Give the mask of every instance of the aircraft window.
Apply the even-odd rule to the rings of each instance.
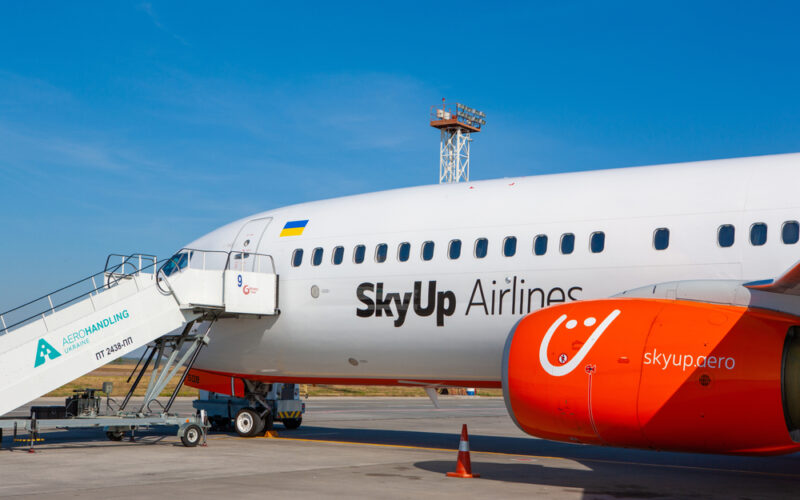
[[[516,252],[516,248],[517,238],[512,236],[504,238],[503,247],[503,255],[507,257],[513,256]]]
[[[376,250],[375,257],[375,261],[379,263],[385,262],[387,257],[388,251],[388,245],[384,243],[377,245]]]
[[[719,246],[725,248],[730,247],[734,244],[735,238],[735,226],[728,224],[724,224],[726,225],[721,225],[718,229],[718,242]]]
[[[357,245],[354,250],[353,259],[354,263],[359,264],[364,262],[365,256],[365,246],[363,245]]]
[[[429,261],[433,258],[434,252],[434,242],[430,241],[425,241],[422,246],[422,259],[425,261]]]
[[[171,257],[162,267],[161,270],[165,276],[169,276],[182,269],[186,268],[189,263],[194,252],[179,252]]]
[[[604,232],[598,232],[591,233],[590,242],[590,249],[592,253],[599,253],[603,252],[605,243],[605,236]]]
[[[411,245],[407,242],[402,242],[398,247],[398,260],[401,262],[405,262],[409,260],[410,255],[410,251]]]
[[[750,240],[752,245],[756,246],[760,246],[765,244],[767,240],[767,225],[764,223],[756,223],[751,226],[750,231]]]
[[[335,265],[340,265],[343,261],[344,251],[344,247],[340,246],[338,246],[334,248],[332,255],[332,263]]]
[[[448,257],[453,260],[458,259],[461,253],[461,240],[455,239],[450,242],[448,250]]]
[[[480,238],[476,240],[474,249],[475,257],[481,259],[487,256],[488,250],[488,240],[485,238]]]
[[[318,247],[313,250],[312,255],[312,265],[314,266],[318,266],[321,264],[323,257],[323,248],[319,247]]]
[[[782,231],[782,240],[784,244],[793,244],[797,243],[800,238],[800,224],[796,221],[788,221],[783,224]]]
[[[665,250],[669,245],[670,232],[668,228],[659,228],[654,231],[653,240],[653,245],[656,250]]]
[[[566,255],[572,253],[574,249],[575,238],[573,233],[564,233],[561,238],[561,243],[560,247],[561,253]]]
[[[292,261],[292,266],[294,267],[298,267],[302,264],[303,254],[303,249],[297,249],[293,252]]]
[[[535,255],[540,256],[545,255],[547,249],[548,237],[543,234],[535,236],[533,249]]]

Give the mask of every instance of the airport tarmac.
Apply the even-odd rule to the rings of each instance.
[[[800,489],[800,454],[766,458],[684,454],[620,449],[547,442],[524,435],[508,418],[502,398],[442,397],[440,410],[424,398],[313,398],[306,400],[307,410],[302,428],[290,432],[277,425],[278,438],[241,438],[231,433],[209,434],[208,447],[184,448],[172,428],[139,432],[136,442],[110,442],[101,430],[54,431],[43,435],[45,439],[31,455],[23,447],[10,452],[11,436],[5,436],[0,454],[0,498],[46,497],[50,499],[79,497],[120,499],[150,497],[235,499],[274,496],[297,498],[343,497],[382,498],[440,497],[489,498],[543,497],[548,498],[796,498]],[[454,470],[461,423],[469,424],[473,471],[482,474],[478,479],[447,478],[444,473]],[[191,411],[191,398],[177,401],[175,411]],[[55,404],[41,399],[33,404]]]

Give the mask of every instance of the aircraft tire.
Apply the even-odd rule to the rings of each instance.
[[[211,426],[211,431],[227,431],[231,429],[231,419],[227,418],[219,417],[213,417],[209,419]]]
[[[253,437],[263,430],[264,426],[264,422],[258,413],[258,412],[250,408],[244,408],[238,411],[234,419],[234,429],[240,437]]]
[[[273,430],[274,426],[274,415],[269,409],[262,419],[263,423],[262,430],[269,431]]]
[[[112,441],[122,441],[124,434],[122,431],[107,431],[106,434],[107,438]]]
[[[283,424],[286,429],[290,430],[294,430],[300,427],[300,426],[302,422],[302,417],[298,418],[286,419],[281,420]]]

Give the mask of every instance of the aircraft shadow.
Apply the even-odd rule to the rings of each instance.
[[[770,457],[753,457],[667,452],[607,447],[553,442],[529,437],[513,437],[470,434],[470,451],[499,453],[524,456],[560,458],[574,460],[593,468],[598,464],[606,463],[621,466],[673,467],[678,470],[690,468],[714,469],[792,476],[800,485],[800,453],[790,455]],[[305,426],[293,431],[284,430],[276,424],[280,437],[310,439],[322,441],[362,443],[446,449],[453,450],[454,460],[460,437],[460,432],[448,433],[356,428],[345,428]]]
[[[624,498],[789,498],[796,495],[799,479],[779,478],[767,476],[748,476],[726,471],[693,469],[681,469],[654,467],[632,467],[621,464],[605,464],[591,463],[591,468],[572,465],[568,467],[555,467],[551,464],[527,463],[490,462],[480,460],[472,462],[472,471],[480,474],[480,479],[446,479],[450,481],[493,481],[560,488],[557,492],[547,496],[572,495],[581,491],[583,498]],[[455,461],[421,461],[414,464],[417,469],[443,474],[455,470]]]

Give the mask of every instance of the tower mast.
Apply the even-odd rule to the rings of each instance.
[[[464,181],[469,181],[471,133],[478,133],[485,124],[485,113],[459,103],[447,105],[443,97],[441,106],[437,105],[431,107],[430,125],[440,130],[441,137],[440,146],[439,183],[452,183]]]

